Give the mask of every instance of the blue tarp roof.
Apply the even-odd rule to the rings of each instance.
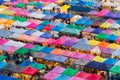
[[[84,25],[89,26],[93,24],[95,22],[91,19],[87,20],[86,21],[84,24]]]
[[[111,54],[115,56],[120,56],[120,49],[118,49]]]
[[[8,63],[2,62],[0,62],[0,69],[1,69],[8,65]]]
[[[54,48],[46,47],[45,47],[41,50],[39,51],[47,54],[51,52]]]
[[[93,31],[91,32],[97,34],[98,34],[102,32],[103,30],[98,28]]]
[[[40,24],[40,25],[35,28],[35,29],[39,30],[42,30],[45,26]]]
[[[26,60],[19,65],[25,67],[31,65],[32,65],[36,62],[31,62],[28,60]]]
[[[9,48],[11,46],[9,45],[1,45],[0,48],[0,50],[5,50]]]
[[[91,49],[93,46],[87,45],[89,44],[86,44],[82,43],[84,44],[79,43],[81,44],[78,43],[72,46],[72,48],[73,48],[81,50],[87,50],[87,51]]]
[[[13,32],[6,30],[0,30],[0,37],[4,37],[5,38],[12,34]]]
[[[0,73],[0,80],[18,80],[18,79],[7,76],[1,75]]]
[[[56,56],[57,55],[49,54],[48,55],[43,58],[43,59],[48,60],[54,61],[54,60]]]
[[[62,19],[60,18],[68,19],[72,17],[72,14],[68,14],[60,13],[56,15],[55,18],[59,18]]]
[[[113,65],[119,61],[119,60],[111,58],[109,58],[105,60],[104,63]]]
[[[24,34],[29,35],[33,34],[35,31],[36,30],[26,30],[28,31],[24,32]]]
[[[11,71],[17,66],[15,65],[9,64],[7,65],[2,69],[6,71]]]
[[[85,5],[87,3],[83,1],[80,1],[76,4],[79,5]]]
[[[64,63],[68,58],[68,57],[61,56],[57,56],[54,60],[55,61]]]
[[[112,67],[112,65],[107,64],[94,61],[88,63],[84,66],[87,67],[97,69],[105,71],[109,71]]]
[[[55,80],[68,80],[72,77],[65,75],[61,74],[61,75],[55,78]]]
[[[118,36],[111,34],[112,35],[108,36],[106,40],[113,41],[115,41],[118,37]]]
[[[52,37],[52,34],[51,34],[47,32],[46,32],[39,37],[48,38]]]
[[[74,6],[76,5],[72,6],[67,10],[71,10],[83,12],[89,12],[93,9],[91,8],[80,6]]]
[[[79,40],[76,44],[85,44],[89,41],[88,40],[83,38]]]

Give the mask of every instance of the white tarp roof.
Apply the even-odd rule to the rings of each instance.
[[[46,6],[41,9],[45,10],[50,10],[57,6],[58,8],[57,4],[53,3],[51,3]]]

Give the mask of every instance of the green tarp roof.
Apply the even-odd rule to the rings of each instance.
[[[15,18],[14,16],[12,20],[24,22],[25,21],[27,21],[27,19],[23,17],[21,17],[15,16]]]
[[[102,39],[106,39],[109,35],[107,34],[101,33],[97,35],[96,38]]]
[[[22,8],[26,7],[26,4],[25,4],[21,2],[17,4],[16,7]]]
[[[41,23],[41,24],[45,26],[51,23],[47,20],[45,20],[45,21]]]
[[[34,51],[38,52],[44,48],[44,47],[37,45],[36,45],[32,48],[30,49],[33,51]]]
[[[44,68],[45,68],[45,64],[42,64],[36,63],[32,65],[32,68],[35,68],[40,70]]]
[[[0,55],[0,61],[1,61],[7,58],[6,56],[2,55]]]
[[[68,68],[61,73],[68,76],[73,76],[79,71],[71,68]]]
[[[110,70],[110,72],[117,73],[115,74],[120,74],[120,66],[117,65],[117,66],[112,67]]]
[[[23,48],[18,48],[20,49],[16,50],[14,54],[17,54],[24,55],[29,52],[29,49]]]

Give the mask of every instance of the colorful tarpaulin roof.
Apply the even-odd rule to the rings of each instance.
[[[71,68],[68,68],[62,72],[63,75],[72,76],[74,76],[78,71],[79,70],[75,70]]]

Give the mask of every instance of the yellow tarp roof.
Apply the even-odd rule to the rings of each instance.
[[[0,8],[3,9],[8,9],[8,7],[4,5],[0,5]]]
[[[97,56],[92,60],[94,61],[99,62],[103,62],[107,59],[105,58],[103,58],[99,56]]]
[[[7,20],[8,19],[0,18],[0,25],[5,24],[5,23]]]
[[[72,6],[66,5],[63,6],[59,9],[65,11],[67,10]]]
[[[116,44],[117,43],[113,43],[108,46],[108,47],[113,49],[117,49],[120,48],[120,45]]]
[[[88,43],[89,45],[94,46],[99,44],[101,42],[94,40],[90,40]]]
[[[9,10],[5,10],[1,12],[0,13],[0,14],[9,15],[13,16],[15,12],[16,11]]]
[[[111,24],[107,22],[105,22],[99,26],[101,27],[99,28],[109,28]]]
[[[64,0],[57,0],[56,3],[60,4],[64,2]]]
[[[9,24],[10,25],[16,21],[13,20],[8,20],[4,23],[7,24]]]
[[[111,33],[115,34],[113,35],[120,36],[120,32],[119,31],[115,31]]]

